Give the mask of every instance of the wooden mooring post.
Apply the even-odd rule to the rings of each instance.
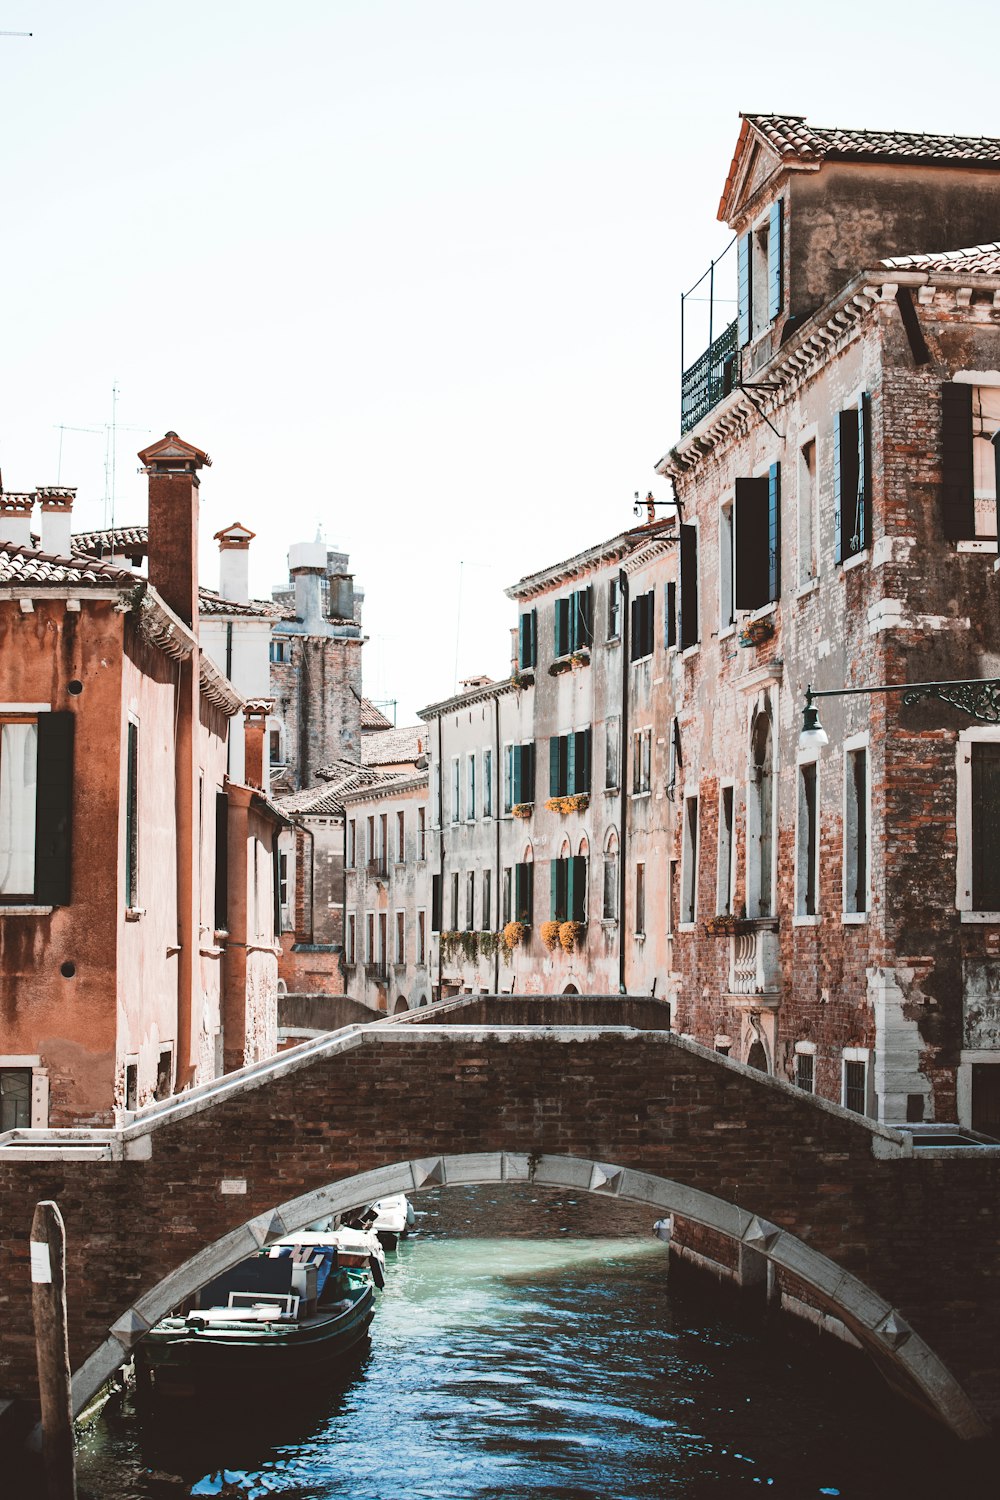
[[[48,1500],[77,1500],[67,1323],[65,1264],[65,1227],[56,1202],[47,1200],[37,1203],[33,1218],[30,1239],[30,1265],[32,1285],[32,1303],[41,1411],[42,1449]]]

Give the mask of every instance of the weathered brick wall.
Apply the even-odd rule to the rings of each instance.
[[[869,1130],[853,1117],[719,1061],[663,1033],[483,1033],[394,1026],[368,1029],[347,1052],[325,1051],[274,1066],[265,1084],[225,1093],[222,1102],[155,1129],[149,1161],[36,1163],[0,1155],[0,1256],[5,1269],[0,1298],[0,1394],[30,1393],[34,1380],[27,1246],[33,1206],[42,1197],[58,1201],[66,1222],[72,1364],[77,1368],[123,1312],[174,1268],[223,1234],[301,1194],[389,1163],[453,1154],[506,1151],[584,1158],[644,1171],[705,1191],[787,1229],[892,1302],[951,1369],[984,1414],[1000,1415],[1000,1278],[995,1251],[1000,1229],[1000,1158],[875,1160]],[[222,1194],[221,1181],[245,1176],[246,1195]]]
[[[360,710],[362,638],[358,637],[326,636],[308,637],[295,635],[284,637],[289,643],[289,662],[271,662],[271,692],[276,701],[275,713],[285,726],[286,767],[295,790],[315,783],[317,771],[339,759],[360,761]]]

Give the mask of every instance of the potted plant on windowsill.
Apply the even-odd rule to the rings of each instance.
[[[772,614],[758,618],[746,620],[739,633],[739,642],[741,647],[748,648],[755,647],[774,637],[775,633],[775,622]]]
[[[534,802],[525,802],[512,805],[511,814],[514,818],[527,819],[531,817],[534,806]]]
[[[588,792],[548,798],[545,805],[548,810],[560,813],[565,815],[574,812],[583,812],[589,807],[590,799]]]
[[[549,952],[554,952],[560,941],[560,924],[557,920],[543,922],[539,930],[539,935]]]
[[[565,952],[571,953],[580,946],[586,932],[586,923],[575,921],[565,921],[559,927],[559,942]]]
[[[527,924],[519,921],[510,921],[504,927],[499,935],[499,940],[507,960],[509,962],[514,949],[524,940],[529,930]]]

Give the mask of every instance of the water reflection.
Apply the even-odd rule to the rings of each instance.
[[[664,1495],[725,1500],[766,1490],[792,1497],[840,1495],[849,1500],[978,1494],[981,1460],[892,1399],[877,1377],[831,1343],[805,1342],[741,1310],[719,1292],[666,1273],[665,1248],[651,1238],[648,1216],[591,1200],[581,1203],[500,1189],[453,1190],[420,1200],[422,1232],[395,1255],[372,1329],[372,1344],[336,1384],[290,1391],[282,1408],[215,1409],[142,1419],[127,1405],[88,1434],[81,1455],[81,1494],[96,1500],[150,1500],[202,1494],[297,1500],[514,1497],[625,1500]]]

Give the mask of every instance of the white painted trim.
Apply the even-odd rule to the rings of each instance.
[[[993,1050],[984,1050],[964,1049],[960,1052],[957,1076],[956,1110],[959,1125],[968,1129],[972,1129],[972,1069],[974,1065],[1000,1065],[1000,1052]]]
[[[841,821],[842,837],[841,864],[841,912],[843,921],[856,923],[865,921],[871,908],[872,896],[872,762],[869,732],[865,731],[846,738],[843,744],[842,767]],[[865,872],[865,910],[860,912],[847,911],[847,820],[848,798],[848,756],[861,750],[865,751],[866,765],[864,818],[866,831]]]
[[[818,927],[822,921],[822,914],[815,914],[813,915],[795,915],[793,918],[793,927]]]
[[[796,773],[793,878],[793,927],[817,926],[821,920],[821,912],[807,913],[798,911],[800,863],[800,855],[802,851],[801,802],[802,769],[809,765],[815,766],[815,797],[814,806],[815,828],[815,847],[813,876],[816,905],[821,906],[821,857],[821,816],[822,776],[819,752],[816,748],[797,752]]]
[[[840,569],[842,574],[868,561],[870,553],[869,548],[865,548],[860,552],[841,562]]]
[[[820,577],[816,575],[809,580],[795,591],[793,598],[797,600],[807,597],[818,590],[820,586]]]
[[[960,383],[988,387],[995,387],[1000,386],[1000,371],[996,370],[986,371],[962,370],[952,375],[951,379],[955,383]]]
[[[995,918],[993,913],[977,913],[972,904],[972,829],[971,754],[965,747],[973,743],[1000,743],[1000,727],[985,725],[978,725],[959,732],[956,744],[956,884],[955,903],[962,922],[989,922]]]
[[[845,925],[863,925],[868,921],[869,912],[841,912],[841,922]]]
[[[34,917],[51,915],[55,908],[51,906],[26,905],[9,904],[11,905],[0,905],[0,916],[23,916]]]
[[[40,703],[17,702],[13,703],[0,703],[0,714],[31,715],[52,711],[52,706],[48,703]]]
[[[42,1062],[39,1055],[12,1055],[0,1055],[0,1068],[14,1068],[25,1069],[37,1067]]]
[[[793,1051],[797,1054],[817,1055],[817,1043],[809,1041],[800,1041],[795,1043]]]

